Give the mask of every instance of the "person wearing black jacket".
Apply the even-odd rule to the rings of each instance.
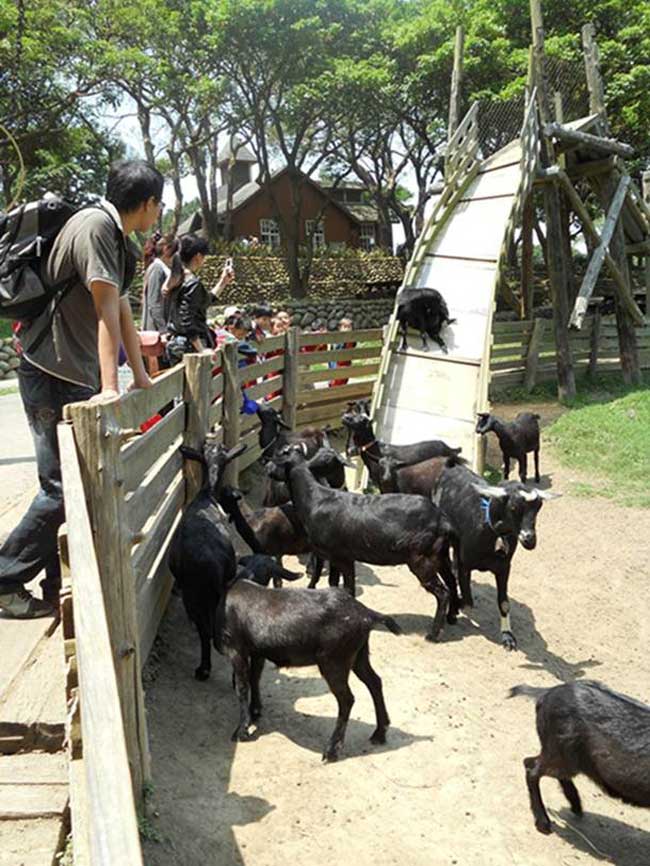
[[[168,329],[170,337],[167,347],[167,353],[171,364],[178,363],[185,353],[214,347],[214,337],[207,323],[207,312],[209,305],[215,303],[224,288],[235,278],[231,263],[226,264],[218,281],[212,291],[207,290],[197,275],[201,268],[208,251],[208,244],[206,240],[190,233],[182,237],[178,254],[183,268],[183,282],[171,295]]]

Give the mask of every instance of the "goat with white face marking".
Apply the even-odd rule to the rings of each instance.
[[[476,429],[477,434],[485,435],[491,431],[497,435],[502,453],[504,479],[508,480],[510,472],[510,459],[518,460],[520,481],[525,484],[527,477],[527,455],[531,450],[534,454],[535,474],[535,483],[540,483],[539,464],[540,434],[539,423],[540,415],[528,412],[518,414],[513,422],[505,422],[490,413],[479,413]]]
[[[517,646],[510,622],[510,606],[507,590],[512,558],[519,542],[526,550],[533,550],[537,544],[536,519],[544,501],[561,495],[535,489],[527,490],[520,482],[506,482],[498,486],[491,486],[481,477],[463,465],[451,465],[443,469],[433,495],[434,500],[452,524],[457,540],[454,545],[454,551],[457,555],[457,572],[461,593],[461,607],[473,605],[470,581],[472,570],[491,571],[495,576],[497,587],[497,599],[501,622],[501,642],[505,649],[514,650]]]

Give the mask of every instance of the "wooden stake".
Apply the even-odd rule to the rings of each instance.
[[[525,202],[522,212],[522,229],[521,278],[521,315],[524,320],[531,318],[533,309],[534,297],[533,240],[534,214],[534,196],[531,191]]]
[[[300,329],[292,326],[285,334],[284,369],[283,376],[283,406],[282,411],[283,419],[291,428],[295,430],[297,405],[296,396],[299,390],[299,368],[298,364],[300,344]]]
[[[524,381],[525,388],[528,392],[532,391],[536,383],[536,378],[540,349],[546,330],[546,319],[540,318],[535,319],[526,357],[525,382]]]
[[[583,25],[582,32],[583,54],[585,65],[587,84],[589,92],[590,108],[590,114],[601,114],[605,118],[605,105],[603,81],[600,71],[599,52],[595,39],[595,27],[593,23]]]
[[[224,410],[224,445],[228,450],[238,444],[240,440],[242,393],[238,378],[238,361],[237,344],[228,342],[223,348],[224,390],[223,406]],[[239,470],[238,460],[233,460],[227,466],[225,472],[225,481],[232,486],[237,486]]]
[[[463,70],[464,48],[464,29],[462,25],[459,25],[456,30],[454,53],[454,62],[451,83],[451,91],[449,107],[448,130],[448,140],[451,139],[458,126],[460,119],[461,90]]]
[[[186,406],[186,422],[183,440],[184,445],[197,451],[202,451],[209,428],[209,419],[211,384],[211,351],[207,350],[198,354],[188,354],[184,356],[183,361],[185,368],[185,388],[184,399]],[[183,468],[186,481],[185,503],[191,502],[202,485],[203,467],[194,460],[185,460]]]
[[[590,350],[590,355],[587,374],[592,378],[596,375],[597,369],[599,345],[600,341],[601,323],[601,313],[599,305],[594,312],[592,319],[591,341]]]
[[[572,356],[567,330],[569,314],[567,273],[569,265],[565,255],[560,218],[561,204],[559,190],[555,184],[545,184],[543,188],[544,204],[547,228],[547,257],[554,314],[553,318],[555,339],[558,386],[558,397],[560,401],[572,401],[576,394],[575,379]],[[544,67],[544,33],[540,0],[530,0],[535,80],[540,118],[544,126],[551,121],[549,96]],[[556,162],[553,144],[546,134],[541,135],[541,161],[545,168]]]

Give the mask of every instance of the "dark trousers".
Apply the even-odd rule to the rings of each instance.
[[[45,570],[45,579],[40,585],[49,592],[58,591],[61,581],[57,542],[58,528],[65,521],[59,452],[56,425],[62,418],[63,405],[88,399],[95,393],[92,388],[73,384],[49,375],[22,358],[18,372],[21,397],[34,442],[40,489],[20,522],[0,548],[0,594],[13,592]]]

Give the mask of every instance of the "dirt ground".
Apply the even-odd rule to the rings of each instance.
[[[510,583],[513,625],[520,651],[510,654],[501,649],[494,583],[490,576],[474,574],[475,608],[454,626],[446,625],[440,644],[424,642],[434,606],[407,568],[358,567],[358,595],[365,605],[396,616],[405,633],[401,638],[380,630],[371,635],[372,662],[381,676],[392,724],[385,747],[372,747],[367,741],[374,727],[373,707],[365,687],[353,676],[350,683],[356,697],[342,758],[337,764],[321,764],[321,750],[334,725],[336,703],[315,669],[277,671],[267,665],[261,684],[265,710],[254,741],[235,745],[229,739],[237,721],[237,707],[226,663],[217,656],[211,679],[203,684],[193,679],[199,645],[178,598],[174,597],[147,673],[147,697],[154,777],[148,833],[145,854],[147,866],[278,866],[283,863],[433,866],[570,866],[608,861],[623,866],[650,864],[650,813],[610,800],[584,778],[578,780],[586,816],[575,820],[554,780],[542,780],[542,792],[556,832],[548,838],[534,831],[521,760],[538,752],[533,704],[525,699],[505,700],[508,689],[519,682],[548,686],[582,677],[595,678],[643,700],[650,701],[647,670],[650,512],[619,507],[606,500],[565,497],[544,505],[538,521],[538,549],[516,552]],[[559,466],[542,448],[543,486],[565,491],[577,477]],[[488,461],[499,464],[492,442]],[[548,421],[550,406],[540,406]]]

